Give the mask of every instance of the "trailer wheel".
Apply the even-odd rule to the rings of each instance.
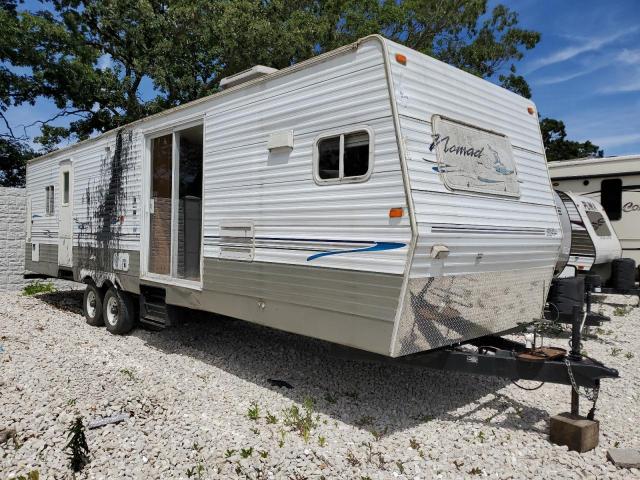
[[[104,319],[104,323],[108,331],[114,334],[124,334],[130,332],[134,325],[135,315],[135,311],[131,295],[115,288],[111,286],[105,295],[103,305],[104,311],[103,315]]]
[[[88,283],[84,292],[83,303],[83,311],[87,324],[94,326],[104,326],[103,311],[103,294],[93,283]]]

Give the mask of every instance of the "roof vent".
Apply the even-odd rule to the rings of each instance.
[[[220,87],[223,89],[227,89],[232,87],[270,74],[278,71],[278,69],[273,68],[261,65],[257,65],[231,76],[225,77],[220,81]]]

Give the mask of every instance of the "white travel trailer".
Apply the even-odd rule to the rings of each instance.
[[[622,246],[622,257],[633,258],[640,266],[640,156],[636,155],[614,157],[581,159],[549,162],[549,168],[554,187],[559,190],[583,195],[598,201],[604,209]]]
[[[283,70],[255,68],[226,80],[227,89],[30,161],[26,171],[30,221],[26,249],[26,269],[87,283],[84,309],[89,323],[104,324],[115,334],[132,329],[139,300],[141,321],[163,326],[174,306],[213,312],[394,357],[505,332],[541,316],[562,239],[534,104],[526,99],[465,72],[375,35]]]
[[[569,257],[561,277],[572,276],[581,273],[591,272],[600,274],[606,281],[610,276],[610,265],[613,260],[621,257],[622,252],[620,243],[606,214],[600,204],[592,198],[571,193],[557,192],[567,211],[571,226],[571,247]]]

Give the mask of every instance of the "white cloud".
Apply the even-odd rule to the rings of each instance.
[[[533,85],[551,85],[565,82],[593,72],[601,68],[606,65],[600,64],[576,72],[572,72],[562,75],[553,76],[545,77],[533,81]]]
[[[632,28],[619,31],[615,33],[604,36],[596,37],[586,40],[582,44],[570,46],[557,51],[545,57],[533,61],[526,66],[525,73],[529,74],[544,67],[566,61],[584,53],[597,51],[606,45],[611,43],[627,35],[638,31],[640,27],[637,26]]]
[[[633,143],[640,142],[640,132],[636,133],[624,134],[607,136],[593,139],[592,142],[597,145],[604,149],[616,147]]]
[[[627,49],[623,49],[616,57],[617,60],[623,63],[640,66],[640,49],[633,50]]]
[[[609,94],[622,93],[626,93],[640,91],[640,70],[633,75],[636,79],[629,81],[625,81],[598,89],[598,93]]]

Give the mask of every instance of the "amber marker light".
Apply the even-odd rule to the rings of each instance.
[[[405,55],[398,53],[396,53],[395,56],[396,61],[401,64],[406,66],[407,58]]]
[[[528,106],[527,109],[528,113],[532,115],[534,114],[535,110],[532,106]]]
[[[399,218],[403,216],[403,208],[391,208],[389,211],[389,218]]]

